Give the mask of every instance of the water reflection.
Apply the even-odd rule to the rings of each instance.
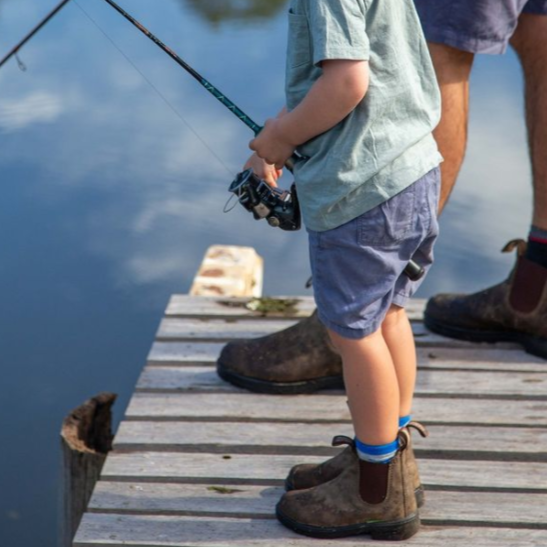
[[[188,6],[210,23],[215,24],[232,21],[252,23],[258,19],[269,19],[278,14],[286,4],[286,0],[178,0]]]

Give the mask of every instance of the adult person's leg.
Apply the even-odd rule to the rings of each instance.
[[[511,39],[511,44],[515,49],[522,64],[525,82],[526,119],[534,188],[534,205],[532,225],[528,244],[521,240],[510,242],[504,251],[518,250],[518,258],[516,266],[508,279],[500,284],[472,295],[437,295],[428,302],[425,313],[425,323],[433,331],[451,337],[470,340],[491,342],[507,340],[520,342],[528,352],[547,359],[547,153],[547,70],[547,0],[529,0],[518,19],[518,23]]]
[[[519,19],[519,24],[511,40],[511,44],[517,53],[523,68],[525,87],[526,118],[534,187],[534,204],[532,224],[542,230],[547,230],[547,16],[523,13]]]
[[[473,53],[463,51],[447,45],[430,42],[428,45],[435,69],[442,97],[442,113],[441,120],[434,133],[439,149],[445,160],[441,165],[442,181],[439,208],[442,211],[453,189],[463,161],[467,144],[469,103],[469,79],[474,57]]]

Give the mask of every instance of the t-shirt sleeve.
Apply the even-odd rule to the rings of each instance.
[[[307,7],[311,39],[313,50],[313,63],[317,65],[325,60],[343,59],[348,60],[369,60],[370,52],[369,40],[366,31],[366,10],[362,1],[358,0],[308,0]]]

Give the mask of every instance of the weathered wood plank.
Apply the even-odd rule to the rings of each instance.
[[[184,295],[172,295],[165,312],[167,317],[190,318],[235,318],[243,320],[249,318],[259,318],[264,315],[260,312],[254,311],[246,305],[255,300],[249,297],[233,298],[203,298]],[[295,301],[294,306],[289,306],[283,314],[268,314],[267,318],[276,319],[282,318],[297,319],[308,317],[315,310],[315,302],[312,296],[276,296],[275,300],[288,300]]]
[[[261,317],[261,313],[245,306],[254,299],[249,297],[211,298],[205,298],[181,294],[175,294],[171,297],[165,312],[166,316],[175,317],[234,318],[243,318]],[[295,305],[289,308],[281,315],[287,318],[299,319],[309,316],[316,308],[313,296],[275,296],[276,300],[296,300]],[[407,314],[412,321],[418,321],[422,320],[426,299],[412,299],[406,309]],[[275,319],[275,313],[268,316]]]
[[[155,422],[123,421],[115,438],[115,450],[159,450],[195,452],[218,452],[306,454],[330,454],[335,450],[327,446],[334,435],[341,434],[353,436],[351,424],[316,424],[304,427],[300,424],[286,423],[252,423],[208,422],[196,427],[195,422]],[[427,440],[415,436],[415,451],[425,456],[464,459],[516,459],[526,461],[547,461],[547,429],[542,429],[478,426],[429,426],[430,436]]]
[[[224,341],[236,338],[259,337],[293,326],[297,321],[289,319],[268,320],[255,318],[242,321],[235,318],[223,319],[191,318],[164,318],[161,322],[155,340],[192,341],[202,340],[207,341]]]
[[[419,369],[427,369],[431,368],[440,369],[480,370],[528,372],[547,372],[547,361],[532,356],[520,350],[513,350],[487,349],[480,345],[481,349],[467,348],[417,348],[418,364]],[[226,342],[154,342],[148,357],[148,366],[167,365],[192,366],[214,366]]]
[[[290,468],[300,463],[319,463],[325,460],[325,456],[238,454],[230,453],[206,454],[163,452],[134,452],[128,453],[114,452],[109,455],[102,474],[102,480],[117,481],[187,483],[215,482],[219,484],[251,484],[282,485]],[[538,492],[547,492],[547,481],[537,479],[547,477],[547,464],[536,462],[511,462],[444,460],[426,459],[419,457],[419,465],[422,481],[427,487],[440,489],[457,488],[466,488],[476,490],[506,490]]]
[[[123,545],[127,547],[235,547],[316,547],[318,543],[317,539],[308,538],[292,533],[273,519],[245,519],[201,517],[121,515],[97,514],[89,513],[85,515],[73,547],[81,547]],[[525,530],[505,528],[465,527],[440,527],[423,526],[419,534],[406,541],[405,545],[420,547],[469,547],[499,547],[505,545],[513,547],[544,547],[547,535],[545,530]],[[340,545],[347,547],[377,546],[377,542],[361,536],[356,538],[329,540],[321,540],[320,547],[336,547]]]
[[[418,371],[416,390],[416,396],[469,397],[494,397],[533,398],[539,400],[547,400],[547,371],[543,373],[494,372],[445,370]],[[187,391],[216,391],[224,393],[237,392],[245,392],[221,380],[214,369],[198,367],[155,366],[157,367],[145,367],[137,383],[138,390]]]
[[[276,503],[284,492],[283,487],[240,485],[195,484],[135,483],[101,481],[97,485],[88,509],[94,512],[107,512],[121,514],[224,516],[247,518],[274,518]],[[520,526],[547,529],[547,493],[527,494],[511,493],[430,491],[427,495],[427,503],[420,512],[421,520],[437,526],[449,524],[486,526],[504,523],[508,527]]]
[[[242,421],[333,422],[350,422],[350,416],[345,396],[328,395],[282,396],[253,394],[225,393],[220,397],[214,393],[135,393],[130,401],[126,414],[126,419],[176,420],[180,419]],[[451,399],[448,405],[446,399],[430,398],[415,398],[413,413],[415,419],[427,424],[477,424],[547,426],[547,402],[522,400],[508,400],[500,404],[498,400],[464,399]]]
[[[257,337],[267,335],[294,325],[298,321],[283,319],[248,319],[244,321],[240,321],[235,318],[222,319],[208,318],[176,318],[166,317],[161,322],[156,337],[156,341],[226,341],[237,338]],[[491,348],[492,344],[478,344],[447,338],[434,334],[427,330],[422,323],[413,323],[412,326],[417,345],[422,347]],[[508,343],[500,343],[493,346],[500,348],[519,348],[518,344]]]
[[[148,355],[148,365],[151,366],[164,364],[186,366],[214,366],[226,342],[159,342],[155,341]]]
[[[284,491],[281,487],[246,485],[219,486],[214,483],[208,484],[199,484],[133,483],[102,481],[95,490],[89,509],[95,512],[137,513],[160,514],[166,515],[172,514],[204,516],[252,518],[273,518],[275,505]]]

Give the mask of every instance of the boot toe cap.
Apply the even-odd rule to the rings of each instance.
[[[285,482],[286,491],[299,490],[315,486],[314,473],[317,469],[317,464],[300,464],[295,466],[290,470]]]
[[[465,296],[461,294],[439,294],[430,298],[427,303],[424,313],[424,318],[437,319],[443,319],[452,313],[455,306],[458,306],[461,301]]]

